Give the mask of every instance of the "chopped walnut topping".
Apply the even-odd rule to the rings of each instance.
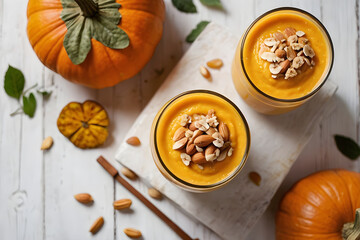
[[[281,33],[281,32],[277,32],[273,34],[274,38],[278,41],[282,42],[286,41],[286,39],[284,35],[284,34]]]
[[[270,71],[271,73],[276,75],[277,74],[281,72],[282,68],[278,63],[273,63],[271,64],[270,65]]]
[[[299,43],[292,43],[291,46],[293,49],[297,51],[302,49],[302,48],[305,46]]]
[[[261,56],[261,58],[269,62],[276,62],[276,54],[271,52],[264,52]]]
[[[306,65],[311,66],[311,63],[309,59],[305,57],[303,57],[303,60],[308,64]]]
[[[287,40],[287,44],[290,45],[297,42],[298,39],[296,35],[294,35],[290,36]]]
[[[296,34],[298,37],[302,37],[306,34],[302,31],[297,31]]]
[[[297,71],[293,68],[288,68],[288,69],[285,74],[285,79],[292,78],[290,77],[295,77],[297,75]]]
[[[181,120],[180,124],[181,126],[185,126],[189,123],[191,122],[191,118],[186,114],[185,114],[181,116]]]
[[[233,152],[233,148],[230,148],[227,155],[230,157],[231,156]]]
[[[265,45],[269,47],[271,47],[277,44],[278,41],[274,38],[268,38],[264,40]]]
[[[303,51],[305,55],[306,56],[312,58],[315,56],[315,52],[314,51],[309,45],[305,45],[303,49]]]
[[[284,32],[285,37],[288,38],[293,35],[296,35],[296,30],[293,28],[289,27],[285,29]]]
[[[268,38],[265,39],[260,45],[259,55],[261,59],[265,60],[270,63],[269,68],[272,78],[275,79],[283,78],[288,79],[296,76],[306,70],[301,67],[306,63],[306,69],[312,68],[316,63],[311,59],[316,55],[314,51],[309,44],[309,40],[304,37],[306,33],[300,30],[298,31],[292,27],[288,27],[282,32],[279,31],[274,33]],[[209,122],[208,120],[209,125],[211,126]]]
[[[300,68],[304,63],[304,61],[303,57],[295,57],[292,63],[292,67],[296,69]]]
[[[210,126],[209,125],[206,121],[206,119],[201,119],[195,122],[195,127],[202,131],[206,131],[208,130]]]
[[[286,47],[285,50],[287,54],[287,58],[290,62],[291,61],[296,57],[296,53],[294,49],[291,47]]]
[[[298,43],[305,45],[308,41],[309,40],[303,37],[299,37],[301,38],[298,38]]]
[[[206,116],[206,123],[208,123],[210,127],[215,127],[219,124],[217,120],[217,118],[215,114],[215,112],[212,108],[211,110],[209,110],[207,115]]]
[[[190,166],[189,165],[191,161],[191,156],[185,153],[181,153],[180,155],[181,159],[186,166]]]
[[[270,51],[274,53],[279,45],[280,43],[281,42],[276,42],[275,45],[274,44]]]
[[[187,130],[185,133],[185,137],[190,138],[193,136],[194,132],[190,130]]]
[[[215,132],[212,136],[215,140],[214,139],[213,143],[216,147],[220,148],[224,145],[224,141],[220,133],[219,132]]]
[[[268,47],[263,43],[262,43],[260,47],[259,53],[259,57],[261,57],[261,55],[265,52],[270,52],[271,49]]]
[[[231,146],[231,141],[229,141],[231,135],[226,123],[219,121],[214,110],[210,109],[207,114],[194,114],[191,116],[184,114],[178,118],[181,126],[176,130],[172,139],[174,143],[172,149],[180,152],[180,158],[185,166],[190,166],[190,164],[197,164],[199,168],[203,168],[202,164],[207,162],[222,161],[231,156],[231,152],[229,153]]]
[[[203,148],[201,148],[196,145],[195,146],[195,147],[198,153],[199,152],[203,152]]]

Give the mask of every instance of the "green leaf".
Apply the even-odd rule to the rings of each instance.
[[[182,12],[189,13],[196,13],[197,11],[196,7],[193,2],[192,0],[172,0],[173,5],[180,11]]]
[[[200,2],[204,5],[211,7],[219,8],[223,8],[222,4],[221,4],[220,0],[200,0]]]
[[[33,117],[36,109],[36,101],[35,97],[33,93],[30,93],[29,97],[23,96],[23,109],[24,113],[30,117],[31,118]]]
[[[50,90],[46,90],[43,88],[39,88],[41,89],[37,89],[37,93],[41,94],[43,97],[47,97],[51,95],[52,91]]]
[[[360,147],[355,141],[348,137],[340,135],[336,135],[334,136],[336,145],[338,149],[341,153],[347,157],[352,160],[356,160],[360,155]]]
[[[116,26],[118,25],[111,24],[108,19],[100,17],[96,17],[97,21],[93,22],[94,29],[93,36],[96,40],[104,44],[105,46],[116,49],[121,49],[126,48],[129,44],[129,39],[126,33],[121,29]]]
[[[20,70],[13,67],[9,65],[9,66],[5,75],[4,86],[5,91],[8,95],[17,99],[19,99],[23,91],[25,83],[25,79],[23,74]]]
[[[117,26],[121,19],[121,15],[118,9],[122,6],[114,1],[116,0],[98,0],[98,12],[92,17],[85,17],[80,8],[74,0],[61,0],[63,8],[61,15],[61,19],[65,22],[67,29],[63,44],[66,51],[69,57],[74,64],[80,64],[84,62],[91,49],[91,39],[93,38],[110,48],[117,49],[123,49],[129,46],[130,42],[129,38],[125,31],[124,31]]]
[[[201,22],[197,24],[196,28],[192,30],[190,34],[186,37],[186,41],[190,43],[194,42],[195,40],[205,28],[210,22],[208,21],[201,21]]]
[[[90,22],[85,20],[84,16],[79,16],[79,17],[72,26],[68,29],[63,42],[65,49],[69,57],[74,64],[80,64],[86,59],[87,55],[91,48],[91,34],[90,32],[91,26]]]

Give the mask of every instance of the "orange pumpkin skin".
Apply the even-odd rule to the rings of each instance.
[[[360,207],[360,174],[358,173],[345,170],[328,170],[313,174],[301,180],[293,186],[291,190],[285,195],[280,205],[276,218],[276,239],[281,240],[307,240],[311,239],[322,240],[342,240],[341,232],[344,224],[349,222],[353,222],[355,217],[355,210]]]
[[[133,77],[143,68],[153,55],[155,49],[161,38],[163,30],[163,23],[165,16],[165,6],[163,0],[115,0],[122,5],[119,10],[122,16],[122,18],[118,26],[128,34],[130,41],[130,45],[124,49],[112,49],[105,46],[96,40],[92,39],[92,47],[84,62],[78,65],[73,64],[67,54],[63,45],[63,42],[67,29],[64,22],[60,17],[62,9],[62,5],[60,0],[29,0],[27,11],[28,22],[27,29],[27,33],[30,43],[41,62],[50,69],[58,73],[66,79],[72,82],[98,89],[113,86],[121,81]]]

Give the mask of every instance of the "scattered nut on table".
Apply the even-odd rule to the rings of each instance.
[[[137,176],[134,172],[129,169],[125,167],[124,167],[120,170],[123,175],[124,175],[128,178],[132,180],[134,180],[138,177]]]
[[[139,230],[132,228],[126,228],[123,230],[126,235],[131,238],[138,238],[142,236],[141,230],[140,232]]]
[[[125,141],[130,145],[135,146],[139,146],[141,143],[139,138],[135,136],[129,138]]]
[[[51,148],[53,144],[53,138],[50,136],[46,137],[43,141],[41,146],[41,150],[47,150]]]
[[[84,204],[88,204],[93,202],[94,201],[91,195],[87,193],[81,193],[74,195],[74,198],[79,202]]]
[[[159,191],[154,188],[149,188],[148,191],[149,196],[155,199],[161,200],[162,199],[162,195]]]
[[[121,210],[130,208],[130,207],[132,204],[132,200],[130,199],[119,199],[121,200],[114,201],[113,205],[115,210]]]
[[[104,223],[104,221],[103,217],[99,217],[99,218],[95,220],[95,221],[92,225],[89,230],[92,234],[96,234],[102,227]]]

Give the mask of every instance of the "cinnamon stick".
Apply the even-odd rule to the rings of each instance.
[[[178,226],[154,205],[146,198],[139,192],[129,183],[122,177],[120,176],[118,172],[104,157],[100,156],[97,160],[98,163],[113,177],[129,191],[142,202],[154,213],[168,225],[181,239],[188,240],[192,240],[192,238]]]

